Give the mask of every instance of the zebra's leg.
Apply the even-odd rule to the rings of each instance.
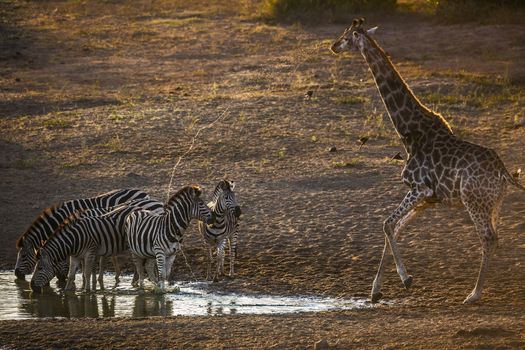
[[[173,254],[166,258],[166,275],[168,280],[170,279],[172,268],[176,255],[174,252]]]
[[[237,228],[232,235],[232,237],[228,240],[229,244],[229,248],[230,266],[230,270],[229,277],[232,278],[234,277],[234,269],[235,261],[237,254],[237,247],[238,233]]]
[[[160,250],[156,250],[155,255],[157,265],[159,282],[159,287],[161,291],[164,291],[165,285],[166,275],[166,271],[165,267],[166,259],[164,252],[159,249]]]
[[[99,285],[102,290],[104,289],[104,283],[103,279],[106,267],[106,257],[101,256],[99,259],[99,272],[97,280]]]
[[[96,290],[97,278],[97,270],[96,272],[97,264],[95,263],[93,263],[91,267],[91,282],[94,291]]]
[[[213,251],[211,246],[209,246],[206,242],[207,260],[207,267],[206,280],[210,280],[212,278],[211,275],[212,266],[213,256]]]
[[[157,285],[159,281],[158,280],[155,269],[155,259],[147,259],[145,262],[145,266],[148,277],[150,280],[152,282]]]
[[[85,290],[85,292],[90,292],[91,290],[91,285],[90,283],[96,258],[96,256],[90,252],[89,252],[85,254],[84,259],[84,275],[86,283]],[[93,289],[96,290],[96,275],[94,275],[93,284]]]
[[[66,285],[64,289],[67,291],[76,289],[75,288],[75,278],[76,272],[78,268],[80,265],[81,260],[77,257],[71,256],[70,259],[70,263],[67,281]]]
[[[120,281],[121,269],[118,260],[117,256],[113,256],[111,257],[115,272],[115,285],[116,287],[119,283]]]
[[[66,259],[66,260],[59,262],[57,266],[57,270],[56,274],[57,278],[57,285],[61,288],[62,288],[66,285],[69,267],[69,259]]]
[[[224,239],[217,247],[216,268],[216,272],[214,277],[214,281],[218,281],[220,277],[223,274],[224,270],[224,265],[225,245],[226,241]]]
[[[135,269],[137,274],[138,274],[138,288],[143,290],[144,286],[144,263],[145,259],[135,254],[132,254],[132,259],[135,265]]]

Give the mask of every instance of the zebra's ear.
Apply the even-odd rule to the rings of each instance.
[[[16,247],[18,250],[22,248],[24,243],[24,236],[20,236],[17,240],[16,243]]]
[[[378,28],[378,26],[371,28],[367,30],[367,34],[372,35],[374,35]]]
[[[39,248],[36,252],[36,259],[40,259],[41,257],[41,251]]]
[[[195,185],[194,187],[193,185],[193,187],[195,194],[196,197],[200,197],[202,193],[202,190],[200,186]]]

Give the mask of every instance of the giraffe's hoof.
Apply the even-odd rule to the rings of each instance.
[[[470,294],[463,302],[463,304],[473,304],[477,302],[481,297],[480,295],[474,294]]]
[[[409,277],[403,281],[404,286],[407,290],[411,287],[413,280],[413,278],[410,274]]]
[[[375,293],[374,292],[371,296],[371,302],[373,303],[377,303],[381,298],[382,300],[383,294],[384,293],[379,292]]]

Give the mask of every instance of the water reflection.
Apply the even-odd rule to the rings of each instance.
[[[133,308],[132,315],[134,317],[161,316],[169,316],[173,315],[173,301],[168,299],[165,295],[145,294],[141,294],[136,296]]]
[[[125,317],[138,317],[188,315],[192,316],[203,315],[237,314],[266,314],[337,310],[371,307],[364,299],[346,299],[264,296],[254,296],[208,292],[208,283],[182,283],[177,285],[172,292],[164,294],[156,294],[151,291],[138,292],[131,285],[131,276],[123,276],[119,287],[115,289],[100,290],[95,293],[79,293],[69,292],[65,293],[54,286],[46,287],[43,294],[31,293],[29,282],[16,280],[11,271],[0,271],[0,319],[13,319],[59,317],[72,318]],[[108,274],[106,278],[109,286],[113,276]],[[81,279],[80,274],[76,278]]]

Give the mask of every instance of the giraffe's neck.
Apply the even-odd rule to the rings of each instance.
[[[446,120],[438,114],[433,112],[421,104],[395,68],[385,53],[377,44],[374,40],[368,37],[368,43],[360,50],[371,70],[378,89],[393,124],[397,132],[403,141],[405,148],[409,154],[419,147],[421,147],[421,140],[430,140],[430,134],[444,134],[451,135],[452,132]]]

